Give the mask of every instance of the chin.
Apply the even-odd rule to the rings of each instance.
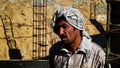
[[[62,40],[62,42],[63,44],[68,45],[70,43],[66,40]]]

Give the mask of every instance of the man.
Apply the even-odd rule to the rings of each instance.
[[[83,16],[77,9],[68,7],[63,8],[59,9],[55,12],[55,13],[53,17],[53,28],[55,33],[60,37],[61,41],[57,42],[56,44],[52,46],[50,50],[49,59],[50,67],[53,68],[104,68],[105,64],[105,53],[102,49],[101,47],[96,44],[92,42],[91,43],[91,38],[87,33],[84,28],[84,23],[85,25],[84,21]]]

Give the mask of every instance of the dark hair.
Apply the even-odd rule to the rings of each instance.
[[[63,15],[60,17],[59,17],[55,20],[55,24],[62,20],[66,21],[67,23],[67,21]],[[56,34],[57,29],[56,24],[53,29]]]
[[[55,23],[57,23],[62,20],[67,21],[65,17],[62,15],[62,16],[57,18],[55,21]]]
[[[83,37],[83,30],[80,30],[80,36]]]

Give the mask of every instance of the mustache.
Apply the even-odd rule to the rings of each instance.
[[[58,37],[63,38],[67,38],[67,36],[65,35],[61,35]]]

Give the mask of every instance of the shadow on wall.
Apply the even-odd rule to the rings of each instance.
[[[95,20],[97,19],[90,19],[90,21],[97,29],[101,34],[105,33],[105,31],[102,25],[102,24],[97,21]]]
[[[20,51],[16,46],[16,42],[14,38],[13,28],[11,19],[8,15],[7,16],[4,12],[3,15],[0,15],[0,18],[2,22],[4,30],[5,38],[7,42],[7,44],[9,48],[9,55],[10,59],[22,59],[22,57],[20,53]]]
[[[91,35],[92,39],[92,41],[96,43],[102,47],[103,48],[105,48],[107,43],[106,32],[103,27],[102,24],[97,21],[95,20],[97,19],[90,19],[90,21],[97,29],[100,33],[100,34],[95,35]]]
[[[22,57],[19,49],[9,49],[9,53],[10,59],[22,59]]]
[[[16,48],[16,41],[14,40],[7,40],[7,43],[9,47],[9,55],[10,59],[22,59],[22,57],[19,49]],[[13,49],[13,47],[14,47],[14,48]]]

